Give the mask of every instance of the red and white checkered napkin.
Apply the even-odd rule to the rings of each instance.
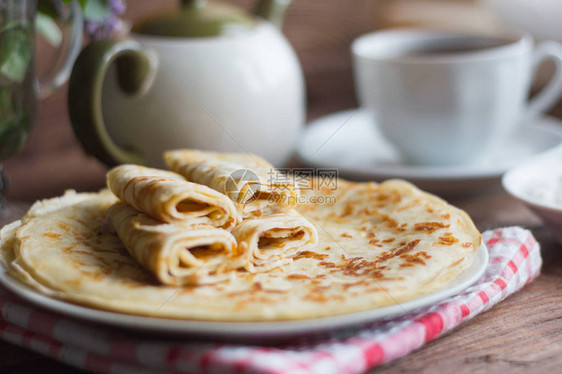
[[[348,332],[320,341],[273,347],[246,345],[156,340],[143,338],[101,326],[88,324],[36,308],[19,299],[0,287],[0,307],[2,314],[0,321],[0,334],[3,339],[75,366],[97,372],[153,373],[158,372],[250,373],[359,373],[380,364],[405,355],[494,305],[509,295],[519,290],[539,274],[542,261],[538,244],[530,232],[517,226],[485,232],[483,238],[490,252],[490,263],[483,279],[462,293],[421,311],[387,322],[380,322],[355,333]]]

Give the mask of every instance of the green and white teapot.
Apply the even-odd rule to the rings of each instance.
[[[128,39],[96,41],[87,46],[76,61],[69,85],[69,108],[72,125],[85,150],[107,164],[132,163],[163,166],[162,152],[168,149],[183,148],[258,153],[276,165],[283,165],[290,156],[305,118],[305,90],[302,72],[295,53],[279,29],[286,8],[291,0],[259,0],[254,16],[231,5],[200,0],[182,1],[180,8],[154,14],[135,23]]]

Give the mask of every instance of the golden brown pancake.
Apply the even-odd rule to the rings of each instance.
[[[382,183],[352,183],[340,180],[335,190],[319,186],[318,181],[312,181],[311,188],[302,190],[303,198],[310,202],[298,206],[299,213],[316,227],[319,245],[297,249],[289,262],[268,271],[252,273],[240,268],[225,273],[229,277],[218,282],[178,287],[162,285],[131,256],[115,232],[109,229],[106,220],[109,208],[118,200],[108,191],[90,194],[67,193],[64,197],[37,202],[20,223],[4,227],[1,233],[0,254],[11,274],[44,294],[71,302],[100,309],[140,315],[198,320],[231,321],[271,321],[315,318],[362,311],[407,301],[443,288],[473,262],[481,237],[466,213],[404,181],[393,180]],[[273,244],[267,251],[278,251]]]
[[[318,235],[316,227],[295,211],[289,211],[260,217],[248,219],[234,228],[232,232],[238,243],[238,251],[242,259],[242,266],[250,272],[265,271],[290,263],[297,251],[315,250],[318,242]]]
[[[228,270],[239,267],[233,263],[236,246],[236,241],[229,231],[206,224],[164,223],[153,219],[122,202],[117,202],[109,208],[109,215],[113,226],[128,252],[145,268],[152,272],[162,284],[176,286],[191,284],[211,283],[226,279]]]
[[[167,171],[134,165],[121,165],[110,170],[107,175],[107,184],[109,188],[117,197],[136,209],[154,218],[164,222],[171,222],[188,221],[192,223],[208,223],[218,227],[231,228],[241,221],[242,219],[233,203],[224,195],[206,186],[187,181],[180,175]]]
[[[184,176],[187,180],[207,186],[219,192],[227,195],[231,200],[237,204],[244,218],[271,214],[276,212],[289,210],[297,204],[298,191],[288,178],[280,173],[270,164],[259,156],[252,154],[207,152],[195,150],[176,150],[165,152],[164,158],[168,166],[175,172]]]

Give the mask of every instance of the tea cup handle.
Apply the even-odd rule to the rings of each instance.
[[[555,62],[556,69],[554,75],[549,82],[529,103],[527,109],[527,116],[537,116],[551,108],[562,96],[562,45],[555,42],[544,42],[539,44],[534,52],[533,71],[536,71],[540,64],[546,60],[550,59]]]
[[[86,46],[77,58],[69,80],[68,99],[69,115],[75,134],[87,153],[91,154],[107,165],[111,166],[124,163],[145,164],[145,160],[141,153],[129,147],[119,145],[110,137],[103,119],[102,108],[102,92],[103,84],[108,68],[115,62],[117,66],[119,87],[126,93],[132,95],[141,95],[146,92],[151,85],[156,71],[157,57],[144,49],[137,41],[126,39],[124,40],[105,40],[95,41]]]

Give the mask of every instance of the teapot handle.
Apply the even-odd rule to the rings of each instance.
[[[105,76],[109,67],[115,62],[118,73],[118,82],[122,90],[129,95],[139,95],[145,92],[152,83],[156,70],[157,58],[143,48],[137,41],[127,40],[102,40],[93,42],[83,49],[76,61],[69,80],[68,99],[69,115],[74,132],[87,153],[91,154],[107,165],[112,166],[123,163],[145,164],[145,160],[141,153],[133,149],[119,145],[111,139],[104,122],[102,111],[102,89]]]
[[[268,20],[274,24],[281,30],[284,19],[286,11],[292,0],[258,0],[257,4],[254,10],[254,14]]]

